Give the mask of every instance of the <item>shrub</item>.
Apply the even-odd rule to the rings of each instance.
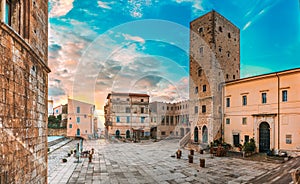
[[[244,151],[247,152],[255,152],[256,148],[255,141],[252,137],[249,142],[245,142],[243,148]]]

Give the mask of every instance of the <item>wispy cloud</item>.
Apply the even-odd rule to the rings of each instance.
[[[111,5],[110,7],[108,2],[98,1],[97,0],[98,7],[106,9],[112,9]]]
[[[50,10],[51,8],[49,16],[52,17],[58,17],[66,15],[71,9],[72,11],[73,5],[74,0],[50,0],[49,4],[50,2],[50,6],[51,4]]]
[[[253,22],[250,21],[248,22],[247,22],[245,26],[244,26],[242,30],[246,30],[251,24]]]
[[[125,39],[125,40],[138,42],[143,43],[145,43],[145,40],[142,38],[138,36],[134,36],[127,34],[122,34]]]

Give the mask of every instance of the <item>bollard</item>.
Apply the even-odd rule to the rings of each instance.
[[[190,155],[194,155],[194,150],[192,149],[190,149]]]
[[[200,159],[200,167],[204,168],[205,166],[205,159]]]
[[[203,150],[201,148],[200,150],[200,154],[203,154]]]
[[[193,155],[188,155],[188,157],[189,163],[193,163]]]
[[[182,154],[182,152],[179,148],[176,153],[177,159],[180,159]]]

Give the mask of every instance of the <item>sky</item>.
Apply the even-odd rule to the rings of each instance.
[[[229,20],[240,29],[240,48],[241,78],[288,69],[300,67],[300,8],[298,0],[213,0],[121,0],[117,1],[95,0],[49,0],[49,57],[48,64],[52,71],[49,75],[49,99],[54,99],[54,106],[67,103],[67,97],[95,104],[100,114],[103,114],[103,108],[107,94],[111,92],[127,92],[146,93],[151,96],[151,101],[160,101],[173,102],[188,99],[189,53],[189,22],[213,10],[218,12]]]

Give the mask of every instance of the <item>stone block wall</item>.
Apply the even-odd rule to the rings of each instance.
[[[52,129],[48,128],[48,136],[67,136],[67,128],[61,129]]]
[[[47,66],[47,52],[48,36],[47,32],[48,18],[47,1],[35,0],[31,1],[27,0],[22,0],[18,1],[12,1],[12,13],[10,18],[11,22],[9,25],[2,22],[2,16],[0,22],[0,183],[47,183],[47,109],[48,87],[48,74],[50,70]],[[40,31],[34,32],[35,29]],[[38,5],[38,8],[33,7]]]
[[[201,141],[202,134],[201,130],[205,125],[208,129],[208,141],[210,142],[221,137],[222,115],[222,89],[221,85],[226,81],[239,79],[240,75],[240,62],[239,29],[221,15],[214,11],[212,11],[196,19],[190,23],[190,73],[189,94],[191,105],[190,115],[192,132],[191,133],[191,139],[194,139],[194,130],[196,126],[199,131],[199,140]],[[206,112],[202,113],[202,106],[206,105]],[[198,113],[194,113],[196,105],[198,108]]]

